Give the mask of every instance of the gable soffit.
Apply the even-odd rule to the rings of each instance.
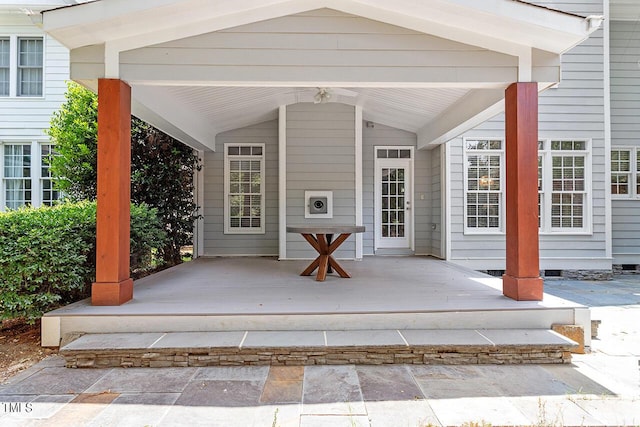
[[[186,41],[201,41],[211,35],[237,31],[248,26],[259,27],[269,20],[286,18],[296,14],[317,13],[317,7],[335,14],[354,15],[385,26],[396,26],[404,31],[450,44],[452,51],[468,49],[476,54],[489,54],[503,65],[502,76],[497,78],[499,67],[484,74],[488,79],[469,85],[469,78],[456,75],[461,84],[429,84],[426,79],[423,85],[406,84],[400,76],[384,84],[379,81],[366,85],[359,79],[347,82],[333,78],[323,79],[321,74],[304,81],[282,80],[242,85],[237,82],[195,81],[185,86],[176,81],[163,83],[138,81],[133,93],[153,118],[151,122],[161,128],[171,127],[185,132],[197,144],[211,146],[216,133],[273,118],[278,105],[314,101],[307,88],[320,86],[347,87],[358,95],[354,97],[334,96],[333,101],[362,106],[366,119],[418,133],[431,141],[443,142],[442,135],[431,135],[429,123],[436,118],[449,126],[460,126],[454,121],[442,119],[447,115],[466,118],[473,115],[470,105],[479,112],[495,106],[502,96],[505,83],[518,80],[519,57],[529,57],[528,67],[532,67],[537,60],[553,74],[558,72],[559,56],[553,52],[565,50],[586,36],[586,22],[576,17],[544,11],[521,3],[502,0],[425,0],[417,5],[414,1],[360,0],[269,0],[217,1],[214,8],[210,1],[186,0],[103,0],[44,13],[44,29],[72,49],[72,60],[87,53],[95,58],[84,58],[72,65],[72,78],[122,77],[136,68],[134,64],[127,70],[123,63],[135,56],[133,50],[168,48]],[[117,60],[118,74],[124,65],[123,75],[109,75],[105,70],[110,55]],[[93,76],[81,74],[93,66],[106,74]],[[453,78],[449,69],[442,74],[445,80]],[[145,75],[145,69],[138,67],[138,76]],[[175,80],[176,74],[169,73],[167,78]],[[474,76],[482,75],[469,69]],[[202,96],[194,96],[194,90]]]
[[[328,8],[464,43],[469,43],[500,52],[511,53],[523,46],[559,53],[580,42],[589,33],[588,23],[585,19],[532,6],[525,3],[506,0],[423,0],[419,2],[407,0],[263,0],[220,0],[213,3],[208,0],[101,0],[93,2],[44,12],[43,27],[69,48],[105,43],[117,43],[128,49],[149,45],[317,9]]]
[[[179,120],[183,111],[189,111],[188,118],[198,117],[209,126],[209,132],[218,133],[275,118],[279,106],[312,101],[318,87],[329,87],[332,92],[331,102],[362,106],[365,119],[415,133],[474,89],[492,89],[500,97],[506,85],[517,79],[518,58],[329,9],[322,9],[250,24],[123,52],[120,56],[121,77],[135,85],[134,95],[155,109],[159,109],[158,96],[151,98],[150,87],[177,113],[169,115],[173,121]],[[77,62],[89,62],[88,53]]]

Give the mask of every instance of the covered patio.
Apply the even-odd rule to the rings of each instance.
[[[259,160],[275,154],[273,173],[277,174],[277,187],[261,189],[260,210],[247,203],[247,211],[257,212],[254,217],[230,222],[226,181],[224,218],[212,206],[222,202],[221,183],[216,174],[198,176],[198,200],[204,220],[196,224],[196,256],[207,255],[215,243],[228,243],[232,255],[245,255],[257,245],[265,248],[261,255],[276,251],[280,259],[299,259],[299,242],[286,235],[286,226],[306,222],[302,194],[319,186],[336,194],[337,214],[330,222],[361,226],[371,220],[369,227],[403,233],[415,225],[415,231],[403,237],[405,251],[414,254],[424,253],[446,258],[446,211],[453,208],[442,192],[448,178],[445,149],[438,155],[425,155],[434,179],[417,182],[415,194],[404,193],[402,228],[380,226],[380,212],[373,212],[373,184],[366,181],[373,173],[363,146],[363,122],[378,123],[415,134],[410,149],[429,151],[503,111],[506,118],[506,209],[506,268],[502,288],[503,294],[515,300],[542,300],[543,288],[539,270],[537,199],[537,127],[538,93],[560,81],[560,54],[589,37],[600,21],[521,2],[507,1],[430,0],[425,2],[368,0],[256,1],[211,3],[194,0],[110,1],[103,0],[44,12],[43,29],[71,49],[71,78],[99,93],[97,271],[91,295],[93,305],[120,305],[134,298],[129,266],[130,116],[132,112],[206,155],[224,146],[224,157],[232,154],[219,139],[222,132],[277,119],[275,143],[244,147]],[[374,252],[386,236],[357,237],[346,258],[361,259],[366,242]],[[310,103],[341,105],[337,109],[311,110],[303,105]],[[420,251],[415,247],[419,234],[430,236]],[[319,145],[318,135],[330,137],[326,146]],[[432,274],[419,276],[421,283],[433,280]],[[276,206],[263,205],[270,193]],[[266,132],[251,141],[265,140]],[[332,128],[340,120],[344,129]],[[420,302],[429,308],[429,297]]]
[[[240,2],[185,0],[101,0],[43,13],[43,29],[71,50],[71,78],[98,93],[98,194],[96,276],[90,299],[47,314],[43,319],[43,345],[56,345],[69,334],[143,334],[154,342],[172,333],[236,333],[242,339],[232,351],[237,352],[247,336],[284,330],[279,339],[291,345],[293,332],[319,332],[325,347],[336,330],[364,335],[365,343],[382,330],[409,346],[401,330],[414,330],[427,341],[437,335],[446,341],[481,342],[493,352],[505,329],[518,332],[511,343],[520,355],[532,329],[549,335],[552,324],[582,325],[588,342],[589,310],[544,294],[539,272],[538,213],[538,93],[560,82],[560,54],[589,37],[599,21],[518,1],[426,0],[422,2],[373,0],[248,0]],[[196,179],[201,218],[194,227],[196,260],[133,283],[129,270],[130,117],[132,113],[192,147],[206,162]],[[434,259],[447,257],[450,233],[449,210],[467,209],[463,200],[451,201],[445,190],[453,177],[447,142],[504,111],[505,117],[505,166],[495,182],[504,187],[506,270],[501,280]],[[366,232],[353,236],[336,254],[353,279],[328,278],[324,283],[298,275],[315,255],[301,236],[286,231],[296,225],[365,227]],[[309,208],[310,195],[324,198],[329,210],[316,216]],[[550,357],[565,364],[565,350],[554,346]],[[137,349],[138,364],[148,359],[147,347]],[[183,363],[184,355],[174,354],[168,363]],[[492,330],[496,340],[489,340],[480,330]],[[423,347],[416,363],[426,361]],[[399,253],[413,257],[379,257]]]

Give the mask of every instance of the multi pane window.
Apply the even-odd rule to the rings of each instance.
[[[633,147],[627,147],[625,148],[616,148],[611,150],[611,193],[613,198],[620,199],[638,198],[640,195],[640,179],[637,178],[640,174],[640,149]]]
[[[54,188],[49,166],[51,157],[55,155],[53,145],[48,143],[28,142],[0,142],[0,211],[7,209],[16,209],[26,205],[31,205],[37,207],[43,205],[53,205],[61,196],[58,190]]]
[[[401,149],[392,148],[386,149],[381,148],[376,150],[376,157],[380,159],[393,158],[400,158],[407,159],[411,158],[411,150],[403,148]]]
[[[10,38],[0,38],[0,96],[9,96],[10,92]]]
[[[0,96],[23,97],[34,97],[43,95],[44,79],[44,37],[22,37],[13,35],[0,37]]]
[[[471,139],[465,139],[465,191],[466,195],[465,202],[465,225],[467,230],[501,231],[501,216],[503,200],[502,166],[503,160],[503,144],[501,140],[493,139],[489,140]]]
[[[8,209],[16,209],[25,205],[31,204],[32,198],[31,173],[31,145],[23,144],[8,144],[4,146],[4,163],[3,161],[5,204]]]
[[[225,233],[264,233],[264,201],[265,197],[264,180],[264,144],[226,144],[225,152]]]
[[[18,38],[18,61],[17,65],[18,73],[17,82],[18,85],[17,96],[41,96],[43,92],[43,38]]]
[[[44,205],[52,206],[60,197],[59,191],[54,188],[50,168],[51,160],[56,154],[52,144],[41,144],[41,173],[40,177],[41,187],[41,203]]]
[[[540,140],[538,146],[538,175],[537,179],[539,228],[543,232],[585,232],[590,230],[589,216],[590,188],[588,179],[590,175],[589,140]],[[465,139],[465,231],[488,232],[502,231],[502,221],[504,197],[503,166],[504,159],[503,144],[502,140],[493,140]]]
[[[588,155],[588,140],[545,140],[539,142],[539,199],[540,225],[541,231],[587,231],[589,227],[587,209],[590,196],[588,186],[589,168]]]

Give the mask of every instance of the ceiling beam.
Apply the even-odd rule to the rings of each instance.
[[[446,142],[475,127],[498,114],[504,110],[504,89],[497,90],[475,90],[471,91],[460,100],[424,126],[417,133],[418,145],[418,149],[431,148]]]
[[[132,86],[132,97],[136,102],[132,109],[136,116],[148,122],[157,128],[195,149],[215,151],[215,137],[217,132],[213,125],[200,114],[170,94],[158,87]]]

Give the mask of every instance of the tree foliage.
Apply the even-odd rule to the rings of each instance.
[[[76,83],[69,83],[65,102],[58,111],[53,114],[50,125],[49,136],[56,145],[56,152],[60,155],[53,158],[51,162],[51,172],[54,177],[56,186],[71,200],[95,200],[97,195],[97,96]]]
[[[181,262],[180,247],[192,243],[193,222],[196,218],[197,207],[194,202],[194,174],[200,167],[199,160],[192,149],[141,120],[132,116],[132,177],[131,198],[134,203],[145,203],[157,209],[169,238],[166,245],[159,249],[159,255],[168,266]],[[97,193],[97,95],[71,81],[68,86],[66,101],[62,107],[52,118],[49,133],[59,155],[52,160],[51,168],[57,187],[72,200],[95,200]]]
[[[194,199],[194,173],[199,167],[198,158],[190,148],[139,119],[134,118],[132,125],[132,202],[137,203],[145,203],[156,208],[165,225],[168,240],[166,245],[160,249],[160,255],[170,266],[181,262],[180,248],[192,243],[192,231],[197,209]]]

